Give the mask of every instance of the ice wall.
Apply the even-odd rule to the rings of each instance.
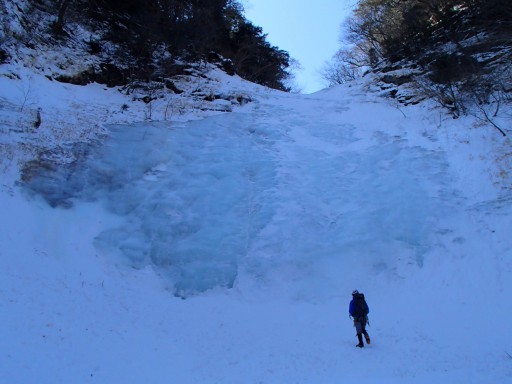
[[[97,243],[102,248],[123,253],[136,268],[152,262],[172,281],[178,294],[185,294],[218,286],[231,287],[236,279],[239,261],[247,254],[251,241],[272,217],[274,208],[271,199],[260,202],[274,188],[276,166],[271,157],[256,147],[259,139],[251,126],[250,115],[227,115],[220,117],[179,125],[156,123],[139,124],[131,126],[110,126],[110,138],[102,145],[89,147],[78,162],[41,171],[27,183],[27,187],[42,194],[54,206],[70,207],[77,200],[96,200],[104,203],[110,211],[125,218],[125,225],[98,236]]]
[[[303,281],[311,278],[338,281],[358,259],[368,268],[375,270],[391,270],[399,257],[421,267],[435,231],[435,221],[446,213],[456,197],[449,183],[448,166],[443,152],[410,145],[404,137],[370,127],[357,115],[351,119],[347,109],[334,108],[326,102],[301,100],[303,104],[277,103],[258,107],[251,113],[232,113],[185,123],[145,123],[111,126],[109,139],[96,145],[74,148],[80,155],[78,161],[59,167],[43,167],[26,182],[27,189],[41,193],[51,205],[70,207],[78,201],[97,201],[122,218],[123,224],[97,236],[96,245],[107,253],[122,255],[134,268],[152,264],[168,279],[176,294],[184,296],[216,287],[232,287],[243,274],[254,279],[273,277],[278,280]]]

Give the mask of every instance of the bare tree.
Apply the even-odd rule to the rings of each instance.
[[[356,79],[362,76],[363,68],[369,65],[366,55],[363,54],[355,47],[351,49],[347,48],[340,49],[332,58],[331,61],[325,63],[324,66],[320,72],[322,79],[326,81],[329,86],[345,83]]]
[[[58,16],[57,20],[53,25],[52,27],[55,33],[63,33],[64,31],[65,17],[68,9],[73,0],[59,0],[57,4],[58,10]]]

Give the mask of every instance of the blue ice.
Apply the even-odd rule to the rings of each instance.
[[[318,261],[342,259],[356,252],[358,256],[368,258],[381,269],[396,256],[388,253],[389,245],[398,243],[415,254],[415,263],[421,266],[433,228],[432,219],[448,207],[441,200],[447,169],[443,154],[417,147],[410,147],[401,140],[386,140],[361,152],[344,148],[354,141],[355,128],[327,122],[318,129],[318,123],[298,120],[275,124],[268,113],[262,115],[233,113],[185,123],[144,123],[109,126],[110,134],[104,142],[81,149],[82,157],[66,166],[43,169],[26,183],[26,187],[41,194],[54,206],[72,206],[76,200],[98,201],[123,219],[121,225],[97,235],[96,245],[107,252],[118,254],[136,269],[152,264],[169,282],[176,295],[187,296],[217,287],[233,288],[242,271],[258,279],[273,270],[291,266],[297,275],[311,272]],[[303,131],[303,140],[292,133],[294,128]],[[324,142],[332,150],[323,150]]]

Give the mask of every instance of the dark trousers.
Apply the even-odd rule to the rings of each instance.
[[[355,319],[354,320],[354,325],[356,328],[357,335],[361,335],[362,334],[367,335],[367,332],[365,328],[367,323],[367,317],[365,316]]]

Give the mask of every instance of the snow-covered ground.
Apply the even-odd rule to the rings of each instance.
[[[84,87],[60,84],[18,68],[19,79],[0,76],[0,141],[2,178],[0,193],[0,383],[329,383],[356,382],[365,383],[506,383],[512,380],[512,333],[508,330],[512,311],[512,241],[511,144],[490,127],[476,125],[469,119],[454,120],[425,105],[401,108],[358,85],[330,89],[306,96],[273,92],[215,72],[211,85],[216,93],[251,96],[252,102],[227,114],[213,111],[192,112],[177,101],[164,100],[150,107],[97,84]],[[370,307],[372,345],[359,351],[348,311],[351,290],[364,291]],[[18,183],[20,165],[34,157],[39,159]],[[42,124],[36,129],[37,108],[41,108]],[[47,159],[60,159],[58,167],[48,166]],[[155,122],[143,121],[150,111]],[[173,104],[180,113],[167,113]]]

